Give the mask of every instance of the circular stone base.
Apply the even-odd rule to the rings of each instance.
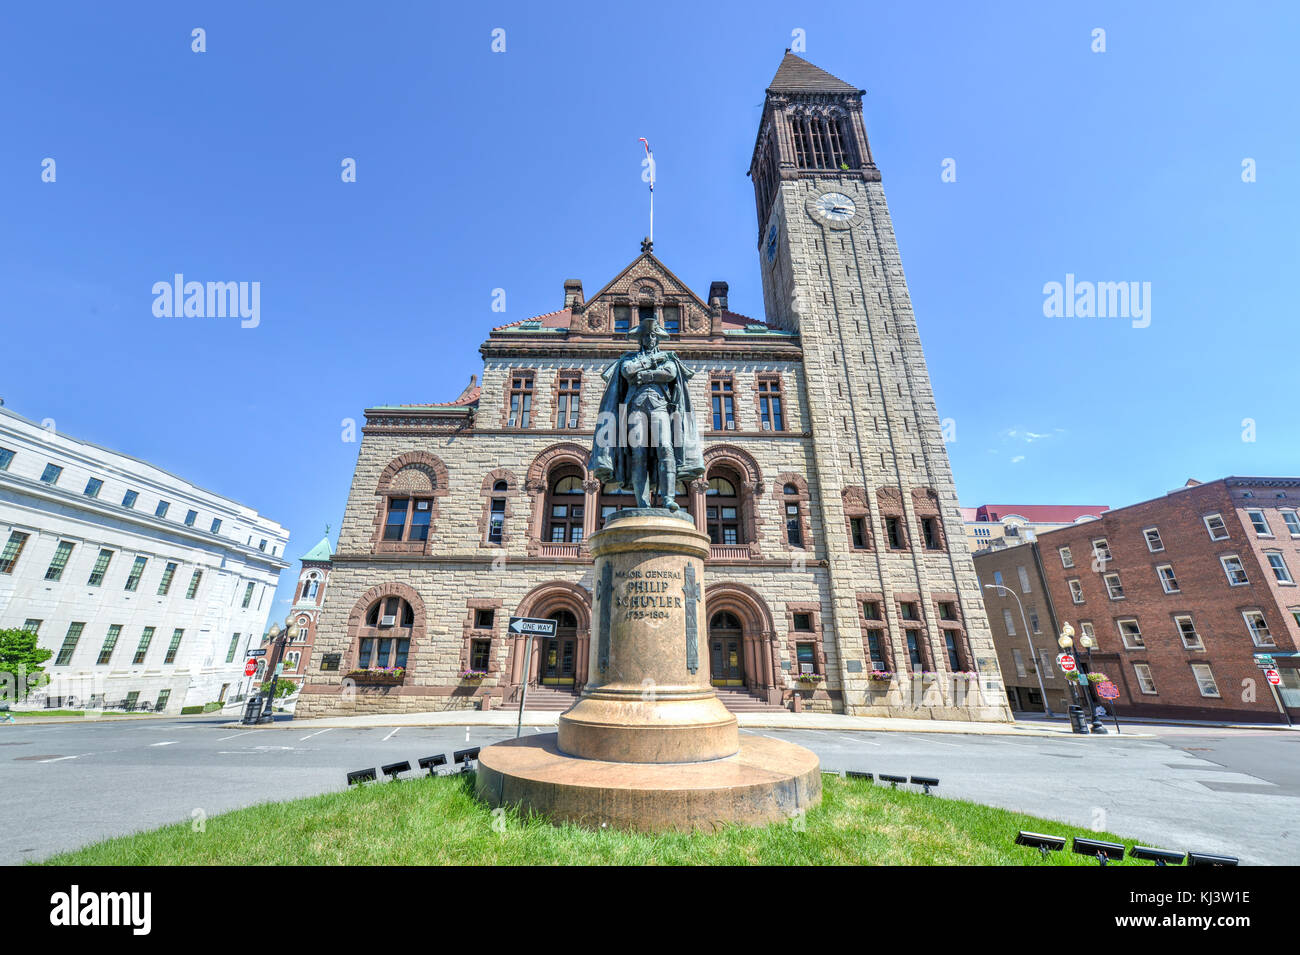
[[[510,740],[480,751],[476,785],[477,795],[491,806],[510,805],[548,817],[552,822],[643,831],[690,830],[712,831],[728,824],[761,825],[787,820],[821,802],[820,762],[815,754],[800,746],[764,737],[742,737],[738,754],[713,761],[672,764],[619,763],[570,757],[557,748],[555,733]]]

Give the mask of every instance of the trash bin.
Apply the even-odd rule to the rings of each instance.
[[[1081,734],[1085,734],[1089,732],[1089,723],[1087,715],[1083,707],[1076,705],[1069,705],[1068,711],[1073,733]]]

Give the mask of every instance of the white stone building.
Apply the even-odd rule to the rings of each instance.
[[[52,682],[34,697],[64,707],[127,703],[137,708],[170,712],[227,698],[246,690],[243,651],[264,632],[284,558],[289,531],[247,507],[136,458],[61,434],[0,407],[0,629],[32,628],[54,656],[43,665]]]

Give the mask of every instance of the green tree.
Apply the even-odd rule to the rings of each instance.
[[[20,701],[25,699],[29,689],[40,685],[44,669],[41,665],[53,655],[52,650],[39,647],[37,633],[22,629],[0,629],[0,699],[7,701]]]
[[[293,693],[297,688],[297,684],[291,680],[279,678],[276,685],[275,695],[277,698],[287,696]],[[272,682],[268,680],[261,683],[260,690],[261,693],[266,693]]]

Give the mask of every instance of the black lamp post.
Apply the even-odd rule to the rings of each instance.
[[[298,636],[299,628],[296,623],[286,620],[286,628],[282,631],[278,624],[273,623],[268,635],[273,643],[274,648],[271,661],[268,666],[266,675],[269,683],[262,715],[258,722],[273,721],[273,701],[278,685],[278,667],[283,655],[286,643]]]
[[[1079,638],[1079,643],[1087,658],[1087,662],[1076,657],[1076,661],[1082,680],[1083,690],[1075,690],[1076,680],[1072,678],[1073,674],[1065,674],[1071,685],[1072,698],[1081,701],[1087,713],[1090,732],[1106,734],[1107,730],[1096,715],[1096,706],[1091,693],[1091,682],[1086,678],[1090,664],[1091,652],[1095,644],[1092,638],[1085,634]],[[1062,628],[1058,643],[1063,652],[1069,652],[1074,643],[1074,629],[1066,622]]]

